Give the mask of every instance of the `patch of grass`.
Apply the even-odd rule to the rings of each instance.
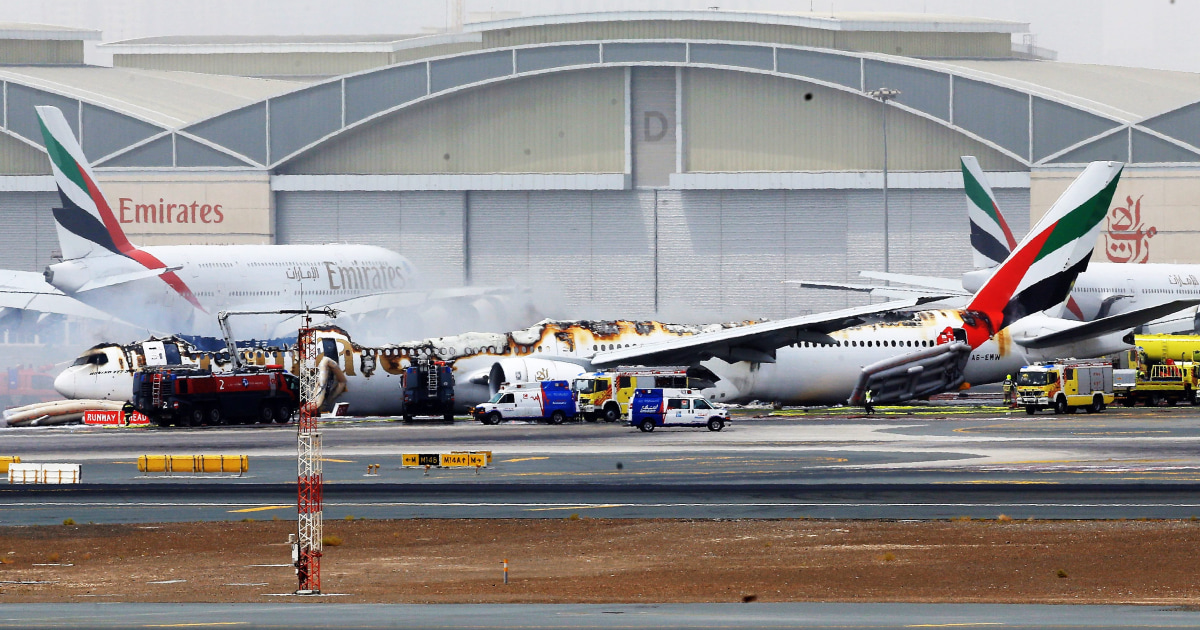
[[[1067,578],[1069,577],[1068,573],[1064,570],[1062,569],[1058,569],[1056,573],[1057,577],[1060,578]]]
[[[567,518],[567,520],[570,520],[575,521],[580,520],[580,515],[577,513],[571,513]]]
[[[56,553],[51,553],[47,558],[48,563],[57,563],[61,560],[60,554]]]
[[[896,556],[891,552],[886,552],[882,557],[883,562],[892,562],[896,560]]]
[[[248,517],[241,519],[241,522],[246,523],[250,523],[255,522],[255,519]]]
[[[1,558],[0,559],[0,564],[12,564],[14,561],[14,559],[7,557],[3,557]]]
[[[334,547],[339,546],[343,544],[343,540],[341,537],[334,535],[327,535],[322,538],[322,545],[325,546]]]
[[[949,520],[953,521],[964,522],[968,522],[972,520],[973,519],[969,516],[961,516],[957,517],[953,517]]]
[[[1004,514],[1000,514],[997,518],[997,521],[1004,522],[1009,522],[1013,520],[1012,518]]]
[[[62,523],[64,526],[68,526],[75,525],[76,521],[72,518],[65,518]]]
[[[355,519],[356,518],[352,515],[347,514],[344,518],[345,521],[354,521]]]

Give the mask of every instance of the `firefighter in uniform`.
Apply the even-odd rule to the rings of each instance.
[[[1004,404],[1008,406],[1015,406],[1014,385],[1012,375],[1008,373],[1003,383],[1003,396]]]
[[[870,415],[874,413],[873,397],[873,391],[869,389],[865,391],[864,400],[864,405],[866,413]]]

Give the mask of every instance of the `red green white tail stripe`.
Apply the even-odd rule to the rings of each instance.
[[[1085,269],[1093,251],[1103,220],[1111,204],[1123,165],[1118,162],[1093,162],[1068,188],[979,291],[967,308],[987,317],[994,332],[1025,316],[1051,308],[1065,301],[1078,274]]]

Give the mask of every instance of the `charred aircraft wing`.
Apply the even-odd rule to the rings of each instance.
[[[930,301],[919,296],[905,299],[829,312],[749,325],[676,338],[668,341],[597,353],[591,360],[592,365],[599,367],[634,364],[651,365],[691,365],[710,358],[718,358],[729,362],[746,361],[761,363],[775,363],[776,349],[804,341],[829,344],[835,342],[827,333],[864,323],[868,316],[914,307]]]
[[[927,298],[930,302],[935,300],[954,304],[950,307],[958,307],[965,306],[965,298],[970,297],[969,293],[960,289],[954,290],[935,290],[923,287],[901,286],[883,286],[864,284],[801,280],[786,280],[785,284],[795,284],[805,288],[814,288],[866,293],[874,297],[897,299],[916,297]]]
[[[871,271],[860,271],[859,276],[866,278],[927,288],[940,292],[949,292],[953,294],[966,294],[960,279],[946,278]]]
[[[28,310],[108,321],[120,320],[65,294],[45,281],[40,273],[5,270],[0,270],[0,307]]]
[[[1200,300],[1178,300],[1157,305],[1081,323],[1066,329],[1028,338],[1013,337],[1013,341],[1022,346],[1033,349],[1039,349],[1068,344],[1110,333],[1131,329],[1190,307],[1200,304]]]
[[[971,352],[970,346],[962,342],[954,342],[879,361],[863,368],[847,405],[864,405],[866,391],[871,391],[873,404],[898,403],[955,389],[965,381],[965,367]]]

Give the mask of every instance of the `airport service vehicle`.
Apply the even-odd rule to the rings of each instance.
[[[503,387],[487,402],[475,407],[473,414],[481,423],[495,425],[505,420],[518,419],[545,421],[558,425],[578,414],[573,394],[567,381],[563,380],[548,381],[510,384]]]
[[[299,381],[281,368],[252,368],[230,373],[215,373],[203,369],[174,366],[143,367],[134,374],[133,406],[159,426],[188,426],[277,422],[287,424],[298,404]]]
[[[1111,363],[1106,361],[1085,361],[1065,360],[1025,366],[1021,369],[1018,376],[1018,404],[1025,407],[1027,414],[1033,415],[1040,409],[1052,408],[1056,414],[1072,413],[1079,408],[1085,408],[1088,413],[1098,413],[1114,401],[1113,388],[1113,369]]]
[[[1134,403],[1129,402],[1130,394],[1136,389],[1137,375],[1137,369],[1114,369],[1113,374],[1113,383],[1114,403],[1130,406]]]
[[[1200,390],[1200,363],[1188,362],[1173,362],[1148,366],[1148,371],[1139,370],[1134,387],[1127,389],[1122,399],[1122,405],[1132,406],[1140,402],[1148,406],[1174,405],[1178,403],[1200,404],[1198,397]]]
[[[428,359],[420,359],[405,368],[402,383],[402,417],[407,422],[412,421],[415,416],[437,416],[449,422],[454,420],[454,381],[452,364],[444,361]]]
[[[1134,335],[1134,345],[1141,349],[1140,360],[1146,363],[1163,363],[1170,359],[1176,362],[1200,362],[1200,335],[1185,335],[1155,334],[1153,335]]]
[[[607,422],[614,422],[627,414],[629,403],[636,388],[688,388],[687,367],[622,367],[612,370],[589,373],[576,377],[572,384],[581,416],[590,423],[602,418]]]
[[[644,432],[651,432],[657,427],[706,427],[711,431],[721,431],[730,421],[728,411],[724,409],[716,409],[698,390],[669,388],[636,389],[630,406],[629,425],[637,427]]]

